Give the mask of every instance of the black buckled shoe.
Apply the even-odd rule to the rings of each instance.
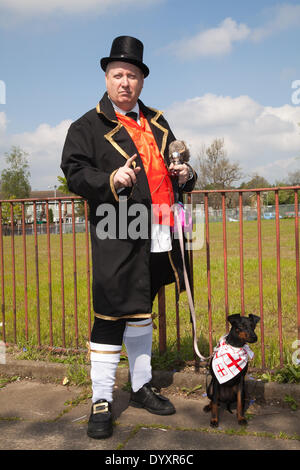
[[[161,415],[170,415],[175,413],[176,411],[172,403],[165,397],[159,394],[154,387],[151,386],[150,383],[147,383],[136,392],[131,391],[131,394],[129,404],[130,405],[137,408],[144,408],[151,413]]]
[[[91,414],[88,423],[87,435],[92,438],[97,439],[102,439],[107,438],[111,436],[113,432],[112,416],[111,411],[111,404],[104,399],[100,399],[92,405]]]

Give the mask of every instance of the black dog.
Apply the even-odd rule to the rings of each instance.
[[[204,407],[205,412],[211,411],[211,426],[217,427],[219,422],[218,415],[218,406],[219,402],[226,403],[230,413],[230,403],[237,402],[237,413],[238,423],[242,425],[248,424],[244,416],[245,393],[244,386],[244,380],[248,367],[247,355],[251,353],[250,348],[245,343],[254,343],[258,340],[254,331],[256,324],[261,320],[258,316],[251,314],[247,317],[240,316],[240,314],[234,314],[227,317],[232,327],[228,335],[221,338],[219,345],[220,349],[216,348],[213,358],[210,361],[209,367],[212,378],[207,388],[207,395],[210,400],[210,404]],[[236,355],[233,358],[233,351]],[[235,374],[233,376],[233,369]]]

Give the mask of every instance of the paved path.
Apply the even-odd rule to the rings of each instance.
[[[203,389],[188,396],[179,389],[166,388],[161,391],[171,399],[177,410],[175,415],[164,417],[150,414],[146,411],[128,407],[129,393],[123,390],[121,386],[116,386],[113,411],[115,422],[113,437],[105,440],[90,439],[86,434],[87,422],[90,412],[89,388],[74,386],[65,386],[51,382],[45,383],[40,380],[23,378],[15,381],[9,382],[0,389],[0,449],[45,450],[102,450],[113,451],[106,458],[116,458],[121,455],[131,456],[130,452],[146,450],[157,451],[151,458],[164,458],[164,451],[170,450],[179,458],[181,452],[190,453],[195,462],[198,450],[300,450],[300,410],[293,411],[289,408],[272,405],[258,405],[255,401],[247,410],[250,419],[247,427],[241,428],[237,423],[235,412],[231,414],[221,409],[219,429],[213,430],[209,425],[209,415],[203,412],[203,407],[208,401],[203,395]]]

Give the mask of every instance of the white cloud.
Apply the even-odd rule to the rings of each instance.
[[[218,26],[204,30],[193,36],[181,40],[175,41],[164,48],[182,59],[188,60],[206,56],[218,56],[230,53],[235,43],[246,41],[259,42],[268,37],[275,34],[295,27],[299,27],[300,21],[300,5],[283,4],[272,7],[265,10],[265,14],[268,18],[262,26],[251,28],[246,24],[242,23],[238,23],[233,19],[229,17],[224,19]]]
[[[266,14],[270,17],[262,27],[254,28],[251,34],[251,39],[255,41],[260,41],[267,37],[277,33],[294,27],[299,27],[300,19],[300,5],[285,4],[283,5],[277,5],[266,10]]]
[[[48,124],[42,124],[38,126],[36,130],[31,133],[27,132],[11,135],[0,135],[0,154],[4,154],[5,151],[9,151],[12,145],[16,145],[29,154],[28,160],[30,167],[31,178],[30,179],[32,189],[46,189],[50,185],[57,184],[57,176],[62,174],[60,167],[61,156],[66,134],[72,121],[64,120],[56,126],[52,127]],[[5,163],[2,159],[0,171],[4,168]],[[0,129],[1,127],[1,119],[0,121]]]
[[[1,0],[0,8],[3,10],[25,18],[43,15],[48,15],[52,13],[64,13],[72,15],[89,12],[94,12],[98,14],[102,14],[109,10],[114,10],[129,6],[140,5],[139,0],[87,0],[83,1],[79,0],[49,0],[45,1],[35,0]],[[144,0],[143,5],[148,5],[162,0]]]
[[[255,102],[249,96],[241,96],[234,99],[229,96],[218,96],[208,93],[202,96],[187,100],[181,103],[175,103],[169,110],[167,114],[171,116],[178,113],[178,107],[180,107],[180,122],[190,128],[209,128],[214,127],[216,130],[219,126],[223,126],[225,122],[228,125],[244,119],[247,112],[249,121],[255,118],[261,109],[261,105]]]
[[[201,56],[220,55],[231,52],[233,43],[236,42],[245,40],[250,34],[250,29],[244,24],[238,24],[230,18],[226,18],[218,27],[205,30],[190,38],[172,43],[168,48],[181,58],[190,59]]]
[[[186,140],[191,146],[191,154],[194,159],[203,146],[209,146],[215,138],[224,138],[226,149],[230,160],[239,162],[246,177],[257,171],[271,183],[287,177],[289,172],[299,168],[300,144],[300,107],[286,105],[279,107],[266,107],[253,100],[248,96],[231,97],[207,94],[203,96],[194,98],[180,103],[176,103],[166,111],[166,117],[169,121],[178,139]]]
[[[7,120],[5,112],[0,112],[0,135],[6,130],[7,122]]]

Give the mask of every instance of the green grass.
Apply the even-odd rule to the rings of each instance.
[[[279,352],[276,243],[275,220],[264,221],[262,225],[263,312],[264,318],[266,367],[273,368],[279,365]],[[294,220],[282,219],[280,223],[281,299],[282,309],[284,361],[288,362],[294,350],[292,344],[297,338],[297,315],[296,272]],[[24,273],[23,241],[21,236],[15,236],[16,305],[16,342],[20,345],[34,345],[38,344],[37,327],[37,295],[34,236],[26,236],[27,262],[28,318],[28,339],[25,330]],[[177,349],[175,299],[174,285],[166,287],[167,337],[167,353],[161,357],[158,352],[158,330],[154,331],[153,359],[156,366],[162,369],[172,362],[193,360],[193,352],[188,304],[186,294],[182,294],[179,302],[180,316],[180,353]],[[214,344],[226,330],[222,223],[210,223],[210,254],[212,307],[212,334]],[[260,315],[257,221],[244,222],[244,268],[245,290],[245,312]],[[201,250],[193,252],[194,266],[194,289],[197,320],[197,329],[200,351],[206,355],[209,353],[208,336],[208,306],[206,260],[205,244]],[[65,332],[65,348],[76,348],[77,344],[75,338],[73,240],[71,233],[63,236],[64,258]],[[77,295],[78,323],[78,348],[85,348],[88,338],[87,276],[86,265],[85,234],[76,234]],[[239,223],[227,223],[228,273],[228,298],[229,314],[241,312],[240,283],[239,234]],[[52,322],[53,346],[62,347],[63,342],[59,235],[51,235]],[[38,238],[39,268],[40,319],[40,336],[42,345],[50,345],[50,322],[47,236],[42,234]],[[5,320],[7,343],[15,343],[13,304],[13,291],[11,241],[10,237],[3,237],[4,252]],[[258,342],[252,348],[255,353],[254,366],[261,367],[260,325],[257,326]],[[157,300],[154,309],[157,313]]]

